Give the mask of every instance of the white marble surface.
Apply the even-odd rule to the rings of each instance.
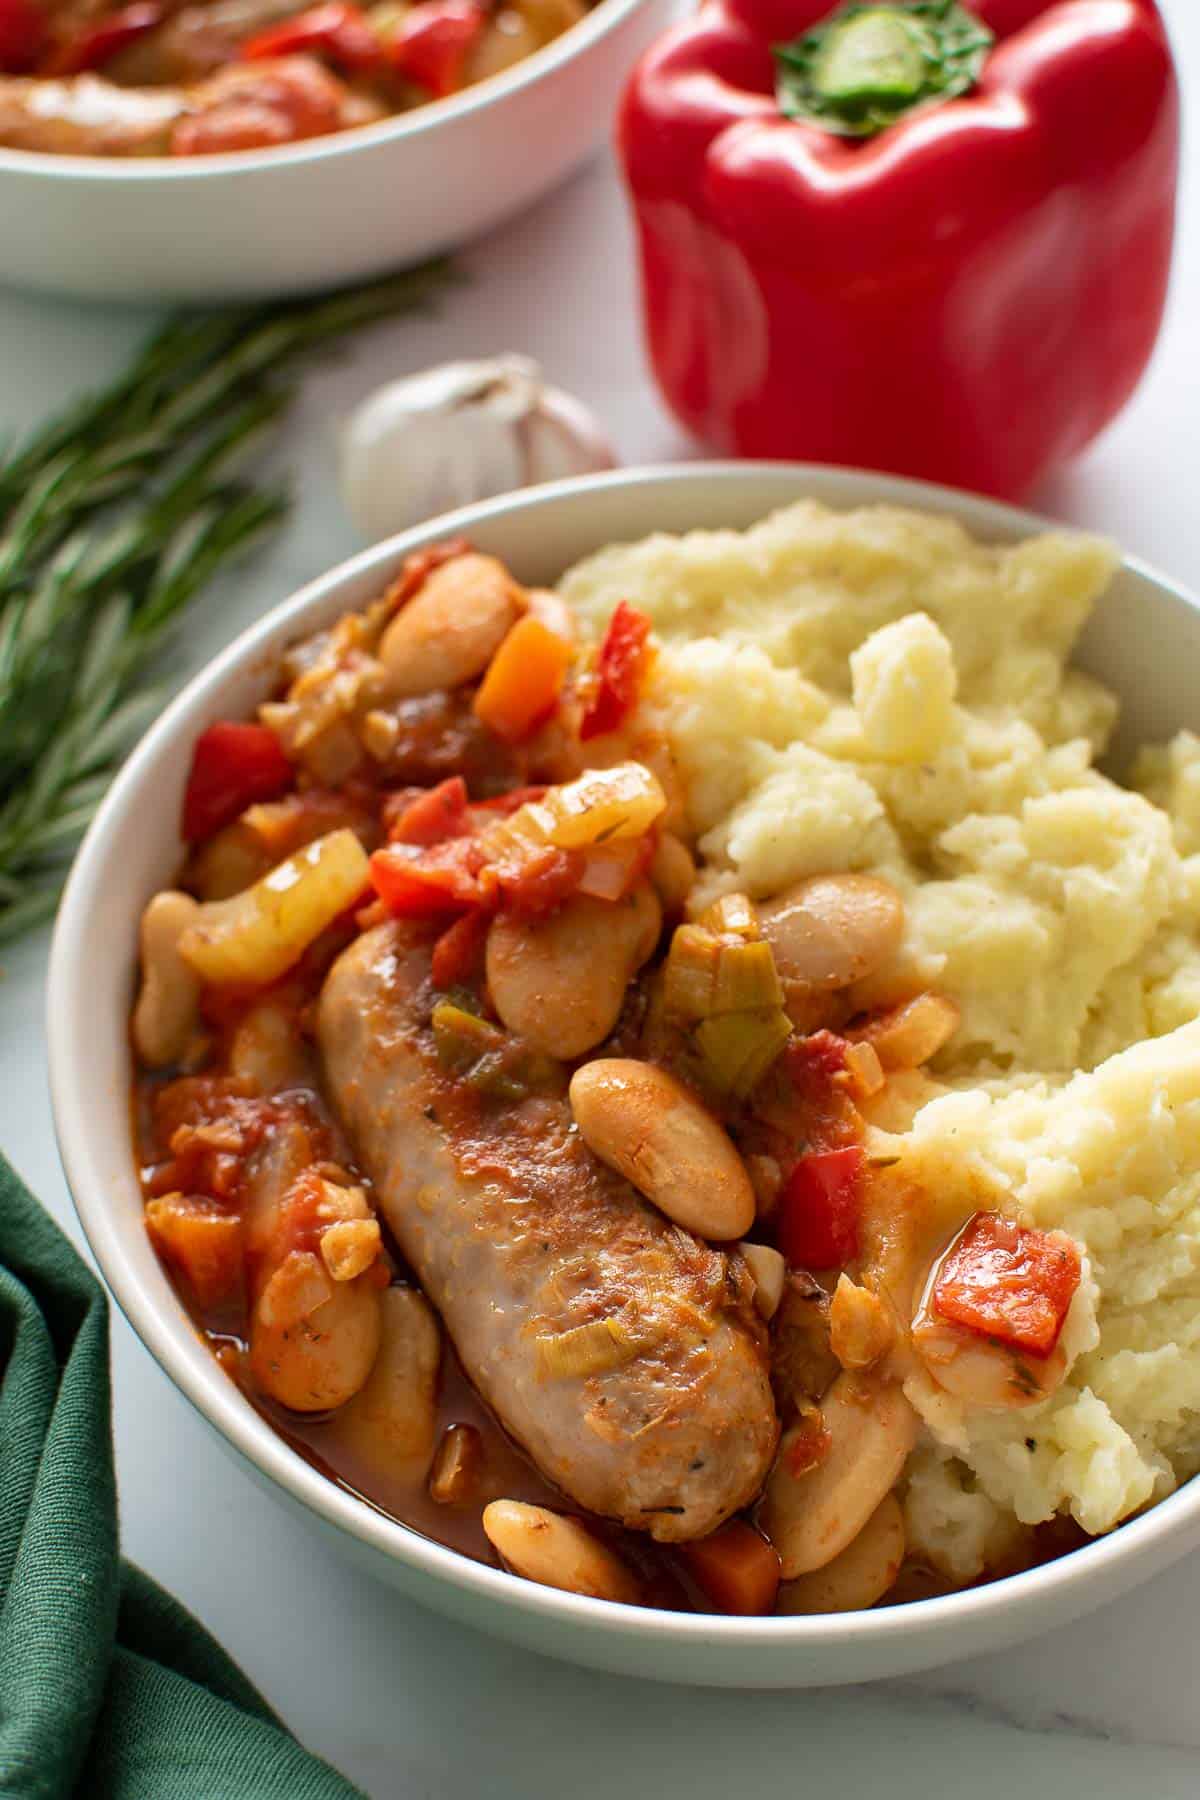
[[[125,1549],[212,1626],[301,1736],[380,1800],[547,1799],[564,1791],[585,1800],[619,1794],[714,1800],[730,1791],[787,1793],[833,1783],[851,1797],[877,1790],[908,1800],[959,1780],[976,1800],[1034,1791],[1044,1800],[1121,1800],[1146,1790],[1161,1800],[1190,1800],[1200,1792],[1200,1695],[1192,1642],[1200,1608],[1200,1563],[1192,1561],[1080,1624],[1013,1651],[877,1688],[791,1696],[652,1689],[547,1663],[426,1615],[349,1569],[231,1465],[119,1319],[114,1322],[115,1418]],[[602,160],[554,198],[465,257],[472,279],[435,318],[390,327],[312,378],[279,452],[301,502],[283,539],[190,624],[177,669],[185,674],[250,618],[356,546],[332,489],[334,421],[381,377],[448,357],[514,348],[537,354],[552,376],[590,399],[609,423],[627,462],[693,455],[659,409],[642,370],[633,311],[624,217],[613,171]],[[1200,382],[1200,146],[1190,145],[1173,309],[1152,372],[1121,422],[1040,500],[1046,512],[1117,534],[1128,546],[1200,590],[1200,539],[1195,480]],[[0,293],[0,432],[22,426],[115,367],[146,326],[146,317]],[[45,1083],[41,1015],[46,941],[36,938],[8,954],[0,982],[0,1142],[58,1220],[78,1238],[55,1150]],[[1195,0],[1165,0],[1188,92],[1200,94],[1200,13]]]

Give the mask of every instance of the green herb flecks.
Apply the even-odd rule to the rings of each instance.
[[[76,404],[0,459],[0,942],[14,937],[54,913],[64,867],[123,756],[162,705],[162,691],[147,680],[168,629],[204,586],[278,526],[288,507],[284,493],[257,487],[236,473],[290,406],[304,362],[356,329],[425,306],[453,277],[449,264],[436,261],[368,286],[318,300],[177,319],[163,327],[112,386]]]
[[[871,137],[914,109],[966,93],[978,80],[995,36],[957,0],[899,0],[893,4],[850,4],[794,42],[774,47],[777,101],[787,117],[811,121],[840,136]]]

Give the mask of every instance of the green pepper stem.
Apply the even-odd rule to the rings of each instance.
[[[970,90],[978,80],[995,36],[957,0],[896,0],[884,5],[854,0],[794,42],[774,47],[777,100],[785,116],[817,123],[838,136],[872,136],[915,109],[947,101]]]

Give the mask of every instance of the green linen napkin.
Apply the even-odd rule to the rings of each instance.
[[[110,1381],[106,1297],[79,1257],[0,1156],[0,1796],[8,1800],[316,1800],[362,1800],[358,1790],[301,1748],[226,1654],[188,1613],[139,1571],[120,1561],[110,1422]]]

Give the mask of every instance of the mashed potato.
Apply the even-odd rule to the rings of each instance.
[[[1069,1511],[1088,1532],[1102,1532],[1200,1468],[1200,767],[1200,739],[1189,733],[1141,757],[1129,790],[1094,769],[1116,715],[1115,698],[1067,663],[1076,638],[1115,567],[1111,546],[1065,532],[1002,548],[976,544],[952,521],[885,507],[840,514],[803,501],[745,533],[703,532],[606,549],[568,574],[563,592],[596,631],[624,596],[653,616],[662,648],[643,707],[673,745],[710,892],[741,888],[764,897],[813,872],[857,868],[881,873],[904,893],[910,928],[903,962],[855,998],[867,1007],[934,983],[959,1003],[963,1021],[936,1068],[943,1089],[890,1144],[923,1182],[961,1185],[964,1165],[1025,1223],[1068,1230],[1086,1249],[1086,1275],[1066,1326],[1071,1376],[1051,1399],[1016,1413],[963,1407],[923,1377],[907,1384],[927,1429],[910,1465],[907,1504],[912,1543],[958,1580],[973,1576],[998,1554],[1013,1526]]]

